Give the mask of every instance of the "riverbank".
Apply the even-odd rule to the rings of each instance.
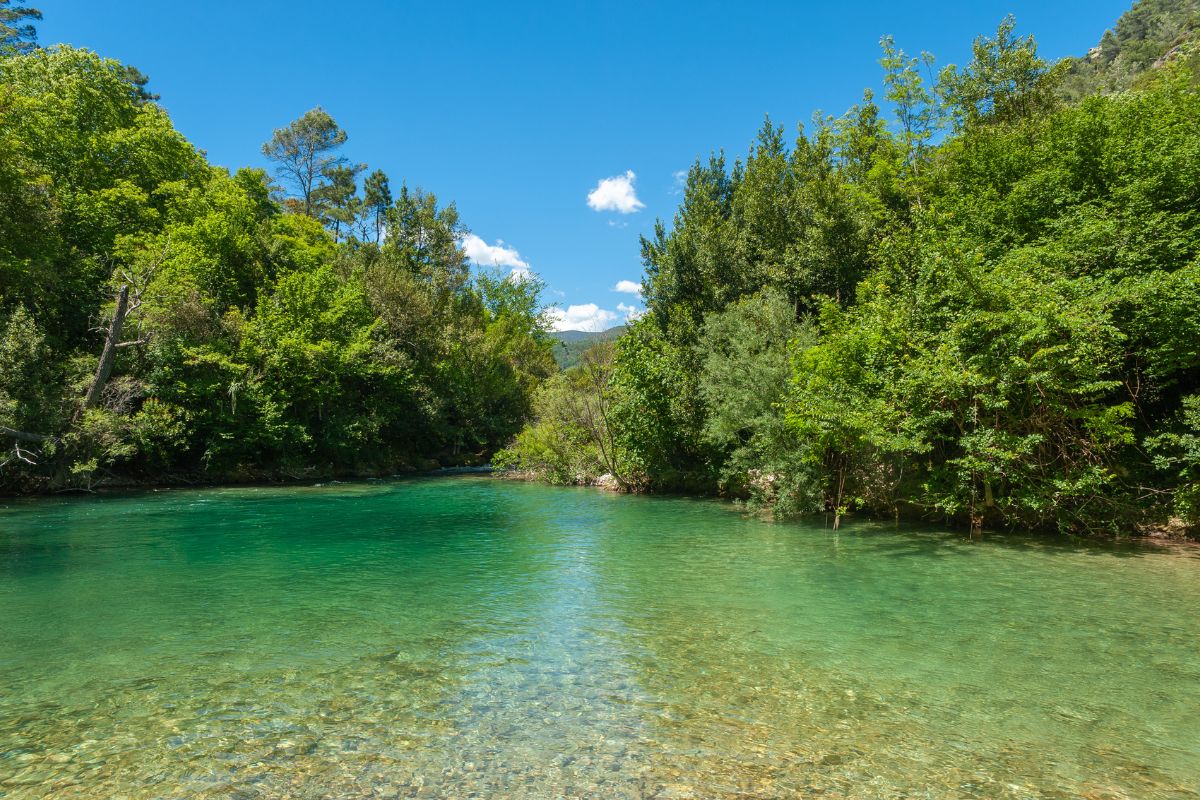
[[[251,486],[282,486],[305,485],[321,481],[355,482],[438,474],[455,474],[469,472],[491,473],[493,469],[485,456],[478,454],[462,454],[403,462],[375,469],[337,470],[312,466],[301,469],[248,469],[216,476],[200,473],[174,473],[151,476],[108,474],[87,484],[55,487],[46,482],[32,483],[25,489],[18,491],[0,489],[0,499],[75,494],[95,494],[110,491],[127,491],[184,488],[213,488]]]
[[[622,485],[613,475],[581,476],[569,483],[555,484],[536,471],[494,468],[485,456],[477,453],[433,459],[426,459],[376,470],[337,471],[312,467],[302,470],[251,470],[219,477],[191,474],[160,475],[155,478],[111,475],[86,487],[43,488],[17,492],[0,492],[0,500],[68,495],[91,495],[175,489],[200,489],[307,486],[316,483],[356,483],[439,475],[474,474],[488,475],[501,480],[552,486],[557,485],[599,489],[610,493],[672,497],[711,498],[737,505],[749,516],[771,521],[792,522],[833,517],[831,513],[781,517],[774,514],[769,506],[751,507],[744,498],[708,492],[666,491],[653,492],[641,487]],[[1096,540],[1133,539],[1192,544],[1200,544],[1200,531],[1176,518],[1130,530],[1096,533],[1087,537]],[[938,524],[967,530],[970,526],[959,520],[932,517],[912,507],[904,506],[897,514],[883,515],[860,511],[843,514],[843,523],[857,521],[875,522],[900,521],[910,524]],[[1027,531],[1032,535],[1059,535],[1058,530]],[[1014,529],[984,528],[983,533],[1009,533]]]
[[[825,517],[832,519],[832,512],[784,517],[776,515],[769,504],[751,507],[745,497],[736,497],[710,492],[651,492],[643,488],[621,484],[610,474],[597,476],[579,475],[571,483],[557,484],[535,470],[498,469],[493,471],[495,477],[513,481],[595,488],[614,493],[645,494],[686,497],[711,497],[740,505],[749,514],[763,519],[779,521],[794,521]],[[1098,531],[1084,538],[1100,540],[1140,539],[1200,544],[1200,529],[1188,525],[1180,518],[1171,518],[1161,522],[1118,531]],[[847,512],[842,515],[842,521],[901,521],[913,524],[940,524],[962,529],[971,529],[968,521],[944,517],[935,517],[910,504],[901,503],[893,514],[872,514],[865,511]],[[1027,531],[1032,534],[1042,535],[1046,534],[1061,535],[1060,531],[1049,529]],[[1011,532],[1015,528],[985,527],[981,532]]]

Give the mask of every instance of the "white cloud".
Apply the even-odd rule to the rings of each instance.
[[[617,309],[625,315],[625,322],[632,322],[641,318],[646,313],[643,309],[623,303],[618,303]]]
[[[686,185],[688,173],[686,170],[681,170],[673,173],[673,185],[670,193],[673,195],[681,195]]]
[[[527,276],[529,269],[528,263],[521,259],[519,252],[514,248],[508,246],[501,240],[497,240],[496,245],[488,245],[486,241],[474,234],[468,234],[460,241],[460,245],[468,258],[480,266],[490,266],[511,267],[515,276],[519,272]]]
[[[636,176],[632,170],[627,170],[625,174],[606,178],[599,181],[597,185],[587,196],[587,205],[595,211],[614,211],[624,214],[634,213],[646,207],[637,197],[634,187]]]
[[[610,310],[603,309],[594,303],[576,305],[570,305],[565,310],[556,308],[549,309],[547,313],[551,321],[552,328],[557,331],[575,330],[593,332],[599,332],[611,328],[618,318],[618,314]]]
[[[634,281],[625,279],[617,282],[613,289],[616,292],[630,294],[641,295],[642,291],[641,285]]]

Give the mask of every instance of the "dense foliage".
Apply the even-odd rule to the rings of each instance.
[[[767,122],[745,159],[728,164],[721,154],[693,165],[676,219],[643,243],[647,314],[620,339],[606,384],[569,376],[542,390],[535,422],[505,455],[508,463],[576,481],[612,472],[626,485],[652,490],[725,490],[785,513],[862,511],[942,517],[974,526],[1003,525],[1087,532],[1131,530],[1172,520],[1175,527],[1200,525],[1200,415],[1200,92],[1190,63],[1169,61],[1142,76],[1135,89],[1067,100],[1071,64],[1047,65],[1007,19],[994,36],[977,40],[970,63],[933,72],[930,58],[912,59],[884,39],[885,95],[896,119],[890,125],[871,95],[838,119],[817,116],[789,147],[782,130]],[[569,394],[602,396],[611,408],[606,431],[596,431],[564,411],[583,402]],[[612,437],[611,458],[597,452],[601,435]],[[1170,4],[1140,3],[1134,17]]]
[[[1075,99],[1097,92],[1107,93],[1127,89],[1137,85],[1156,68],[1174,61],[1200,76],[1200,0],[1137,0],[1133,6],[1086,56],[1068,63],[1062,89],[1064,95]]]
[[[518,431],[537,383],[554,371],[550,340],[543,328],[536,282],[473,274],[459,244],[466,232],[453,205],[440,205],[434,195],[402,186],[394,197],[383,172],[371,173],[359,194],[356,167],[336,154],[347,135],[319,108],[276,134],[266,148],[297,193],[288,198],[260,169],[230,172],[212,165],[174,129],[136,70],[80,49],[20,47],[0,59],[0,489],[89,487],[114,478],[201,480],[375,472],[481,458]]]

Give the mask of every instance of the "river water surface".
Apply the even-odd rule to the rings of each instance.
[[[836,535],[818,524],[774,524],[748,519],[717,502],[621,496],[590,490],[556,489],[473,476],[320,487],[171,491],[94,499],[19,501],[0,506],[0,798],[390,798],[394,797],[573,798],[1199,798],[1200,784],[1200,550],[987,536],[977,542],[934,528],[852,524]]]

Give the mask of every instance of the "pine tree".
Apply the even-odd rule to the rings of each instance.
[[[25,0],[0,0],[0,55],[13,52],[18,53],[25,53],[36,49],[37,30],[32,23],[42,19],[42,13],[36,8],[20,8],[15,6],[24,4]]]
[[[286,180],[291,182],[299,192],[303,213],[309,216],[316,216],[318,195],[321,178],[335,168],[345,164],[345,158],[333,154],[346,141],[347,135],[329,114],[318,106],[283,128],[277,129],[270,140],[262,145],[263,154],[277,163],[277,173]]]

